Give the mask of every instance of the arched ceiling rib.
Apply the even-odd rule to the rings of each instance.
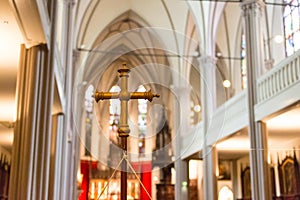
[[[85,34],[83,35],[81,40],[83,45],[89,46],[94,43],[95,39],[103,30],[111,21],[112,19],[116,19],[120,14],[125,13],[129,10],[131,10],[138,14],[141,18],[145,19],[151,27],[158,27],[171,28],[169,20],[170,20],[165,11],[160,1],[148,1],[146,5],[143,1],[133,0],[126,0],[122,1],[110,0],[103,0],[96,4],[90,4],[90,6],[95,6],[93,12],[86,12],[86,16],[84,16],[84,19],[90,19],[85,21],[86,24],[81,24],[81,27],[85,29]]]
[[[214,55],[215,51],[216,37],[216,35],[218,28],[221,17],[222,19],[222,15],[225,5],[227,5],[223,2],[218,2],[216,3],[212,3],[212,14],[210,17],[211,26],[207,35],[211,37],[208,39],[210,42],[208,45],[208,52],[210,55]]]
[[[74,13],[74,27],[75,25],[74,32],[74,37],[76,41],[75,43],[76,47],[80,47],[82,45],[82,41],[83,37],[84,36],[87,29],[86,28],[88,25],[91,18],[97,7],[97,4],[101,1],[97,1],[87,0],[85,1],[78,1],[75,8],[76,11]]]
[[[156,63],[158,59],[162,56],[154,56],[155,55],[164,55],[164,52],[151,48],[143,48],[143,50],[139,49],[139,45],[135,44],[142,44],[142,46],[147,47],[147,46],[152,47],[157,46],[155,47],[160,47],[160,43],[155,36],[145,29],[141,28],[150,26],[139,16],[133,11],[129,10],[121,15],[108,25],[98,37],[93,45],[92,49],[97,48],[97,46],[110,37],[117,34],[122,34],[127,31],[132,31],[133,34],[136,34],[136,37],[134,37],[134,42],[125,36],[124,35],[124,39],[127,39],[130,44],[134,49],[135,51],[134,55],[139,57],[141,55],[153,55],[153,56],[143,56],[144,63],[150,63],[148,62]]]
[[[191,79],[190,75],[191,76],[190,72],[193,67],[197,70],[199,71],[199,66],[194,66],[194,59],[197,59],[200,54],[199,53],[199,41],[198,36],[196,31],[196,27],[195,23],[191,14],[191,12],[189,12],[187,17],[185,33],[186,36],[185,40],[186,39],[184,46],[184,54],[187,55],[192,55],[183,59],[183,69],[181,73],[182,73],[184,77],[186,77],[187,80],[190,80],[190,85],[192,85]],[[198,78],[199,79],[200,79],[199,75]]]
[[[204,53],[206,48],[206,43],[207,37],[206,39],[207,27],[207,17],[209,13],[209,4],[208,2],[192,1],[187,1],[188,6],[190,11],[192,14],[195,24],[197,28],[197,32],[199,36],[200,44],[199,43],[201,53]]]
[[[227,3],[225,8],[220,19],[216,35],[216,39],[217,53],[220,53],[221,56],[227,58],[240,58],[241,44],[241,16],[237,16],[236,13],[240,13],[240,8],[238,4],[232,4]],[[239,65],[240,61],[231,59],[222,59],[222,65],[224,69],[224,73],[228,75],[230,80],[232,74],[232,70],[239,70]]]
[[[122,1],[110,0],[96,0],[79,6],[86,10],[77,13],[81,13],[81,20],[78,16],[76,23],[80,25],[77,41],[86,48],[98,51],[104,54],[113,51],[122,52],[128,54],[127,50],[131,51],[131,55],[135,54],[136,58],[133,64],[158,63],[167,63],[166,59],[159,56],[142,56],[145,54],[154,55],[171,53],[175,54],[192,55],[192,50],[197,48],[191,46],[186,38],[189,37],[196,40],[197,47],[200,39],[200,53],[203,55],[214,55],[216,41],[215,37],[225,38],[217,32],[224,7],[225,3],[190,1],[152,0],[146,3],[139,0],[126,0]],[[83,59],[81,65],[92,68],[97,65],[109,64],[119,57],[114,55],[109,59],[103,55],[99,56],[97,52],[90,53],[84,61]],[[178,72],[188,79],[190,74],[190,68],[181,59],[168,57],[168,64],[178,70]],[[106,46],[101,46],[103,42],[114,37],[114,35],[123,35],[117,41],[113,42]],[[84,70],[86,74],[92,73],[91,69]],[[160,31],[151,29],[153,27],[159,27]],[[193,19],[193,26],[187,24]],[[129,35],[123,33],[127,31],[131,31]],[[145,29],[145,27],[150,27],[150,29]]]
[[[197,1],[187,1],[189,8],[189,9],[192,13],[197,28],[198,36],[199,34],[200,46],[200,50],[201,54],[206,55],[212,55],[214,54],[215,46],[215,38],[219,23],[224,7],[227,4],[223,2]]]
[[[85,15],[81,15],[82,19],[76,21],[77,24],[81,23],[80,24],[81,29],[76,30],[82,34],[79,34],[77,39],[79,47],[83,45],[86,47],[90,47],[95,41],[99,34],[110,24],[112,19],[115,19],[123,13],[125,13],[130,10],[135,13],[147,22],[147,26],[152,27],[157,27],[184,33],[185,23],[188,9],[185,2],[164,1],[164,2],[158,0],[148,1],[146,5],[143,1],[135,0],[126,0],[122,1],[110,0],[103,0],[101,1],[96,1],[99,3],[90,3],[87,7],[82,6],[83,9],[86,9]],[[165,44],[171,45],[176,44],[177,40],[173,37],[169,38],[160,37],[167,41],[161,41]],[[180,47],[183,47],[183,43],[179,43]],[[145,27],[146,24],[141,24]],[[92,8],[90,7],[95,6]]]

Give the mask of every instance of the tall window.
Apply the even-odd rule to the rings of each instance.
[[[299,0],[284,0],[284,3],[288,4],[284,7],[284,13],[283,17],[284,23],[285,46],[286,46],[286,55],[289,56],[291,55],[300,48],[300,35],[299,24],[300,10],[299,5]]]
[[[118,139],[117,130],[120,118],[120,100],[118,99],[110,99],[110,105],[109,110],[110,116],[109,121],[110,127],[109,125],[110,136],[109,136],[112,143],[118,144]],[[121,90],[119,86],[113,86],[110,90],[110,92],[120,92],[120,90]]]
[[[85,154],[86,156],[90,156],[91,144],[92,125],[93,115],[93,104],[94,100],[92,96],[94,89],[94,88],[91,84],[87,89],[85,93],[85,107],[86,117],[85,122],[86,120],[85,127],[86,132],[85,139]]]
[[[144,156],[145,154],[145,139],[147,128],[147,100],[143,99],[138,99],[138,120],[139,136],[139,140],[138,144],[139,148],[139,154],[140,156]],[[144,86],[139,86],[138,91],[139,92],[145,92],[146,90]]]
[[[241,50],[240,54],[241,62],[241,67],[242,89],[248,88],[247,87],[247,73],[246,56],[246,43],[245,34],[242,34],[241,41]]]

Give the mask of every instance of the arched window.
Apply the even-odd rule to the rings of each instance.
[[[117,130],[120,118],[120,100],[118,99],[110,99],[110,103],[109,110],[110,116],[109,121],[110,127],[109,125],[110,136],[109,136],[112,143],[118,144],[118,139]],[[121,90],[119,86],[113,86],[110,90],[110,92],[120,92],[120,90]]]
[[[87,89],[85,93],[85,111],[86,115],[85,122],[85,128],[86,132],[85,139],[85,154],[86,156],[90,156],[91,144],[92,125],[93,115],[93,104],[94,100],[92,96],[94,89],[93,85],[90,85]]]
[[[139,153],[140,156],[144,156],[145,154],[145,139],[147,128],[147,100],[143,99],[138,99],[138,121],[139,137],[138,141]],[[139,92],[145,92],[146,90],[144,86],[139,86],[138,91]]]
[[[247,71],[246,54],[246,42],[245,35],[243,32],[241,39],[241,49],[240,53],[241,63],[241,67],[242,89],[248,88],[247,87]]]
[[[219,194],[218,200],[233,200],[233,193],[231,189],[227,186],[224,186],[220,189]]]
[[[284,8],[284,12],[283,16],[284,26],[285,43],[286,49],[286,55],[289,56],[291,55],[300,48],[300,35],[299,24],[300,10],[299,5],[299,0],[284,0],[284,3],[286,3],[286,5]]]

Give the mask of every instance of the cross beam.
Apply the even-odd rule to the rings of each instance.
[[[151,90],[144,92],[128,92],[128,79],[130,70],[124,62],[122,68],[118,70],[120,79],[120,87],[121,91],[119,93],[115,92],[100,92],[96,90],[94,97],[97,104],[99,100],[114,99],[119,99],[121,105],[120,120],[118,130],[118,135],[121,139],[120,146],[123,150],[124,156],[127,156],[127,137],[129,136],[130,130],[128,124],[128,101],[131,99],[147,99],[151,102],[154,97],[159,97],[159,94],[152,94]],[[125,158],[122,163],[121,176],[121,200],[127,200],[127,164]]]

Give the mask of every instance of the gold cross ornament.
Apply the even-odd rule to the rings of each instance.
[[[151,90],[144,92],[128,92],[128,80],[130,69],[126,65],[124,62],[122,68],[118,70],[120,79],[120,86],[121,92],[100,92],[96,91],[94,95],[95,101],[98,103],[99,100],[114,99],[120,99],[121,108],[120,119],[118,130],[118,134],[121,139],[120,145],[122,149],[125,157],[127,154],[127,137],[129,136],[130,130],[128,124],[128,101],[131,99],[147,99],[151,102],[154,97],[160,97],[160,94],[152,94]],[[127,200],[127,164],[124,160],[122,164],[121,179],[121,200]]]

